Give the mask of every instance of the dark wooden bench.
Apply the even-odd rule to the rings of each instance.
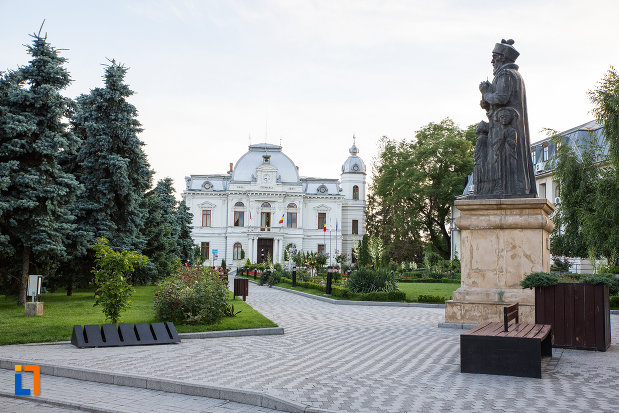
[[[486,322],[460,335],[461,372],[466,373],[491,374],[541,378],[541,358],[545,356],[552,356],[551,325],[519,323],[518,310],[518,303],[508,307],[504,307],[504,322]],[[516,321],[510,325],[511,320]]]

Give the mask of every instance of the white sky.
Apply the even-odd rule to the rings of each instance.
[[[587,93],[612,65],[619,66],[619,26],[616,22],[619,10],[618,1],[450,1],[323,0],[201,1],[22,1],[0,0],[0,71],[27,63],[25,44],[31,42],[28,34],[37,31],[44,17],[48,40],[70,60],[67,66],[74,80],[66,95],[74,97],[102,84],[101,76],[106,58],[114,58],[131,68],[126,79],[136,94],[131,100],[136,106],[145,131],[140,135],[156,178],[173,177],[178,194],[184,187],[184,175],[223,172],[246,151],[250,136],[253,144],[266,141],[278,144],[281,138],[284,149],[305,176],[338,177],[355,133],[360,154],[370,169],[379,137],[411,138],[421,126],[448,116],[462,127],[485,119],[479,104],[478,82],[492,78],[491,49],[502,38],[513,38],[520,55],[518,62],[527,87],[528,112],[533,142],[543,138],[542,128],[565,130],[593,119]]]

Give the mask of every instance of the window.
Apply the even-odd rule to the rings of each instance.
[[[325,244],[318,244],[318,246],[317,250],[318,254],[325,254]]]
[[[359,200],[359,187],[356,185],[354,185],[352,190],[352,194],[353,200]]]
[[[352,220],[352,234],[358,234],[358,220]]]
[[[546,198],[546,185],[547,184],[543,183],[539,185],[539,194],[538,194],[540,198]]]
[[[242,208],[244,207],[244,203],[239,201],[240,202],[236,202],[234,206],[236,207],[240,207]]]
[[[542,161],[546,161],[548,160],[549,150],[548,146],[547,144],[543,146]]]
[[[241,243],[238,242],[234,244],[233,249],[233,260],[241,260],[242,258],[241,254],[242,248],[242,247]]]
[[[317,228],[319,229],[323,229],[325,227],[326,223],[326,213],[318,213],[318,224]]]
[[[295,212],[287,212],[287,227],[290,228],[297,228],[297,213]]]
[[[536,164],[536,151],[534,147],[531,151],[531,155],[532,163],[535,164]]]
[[[296,209],[297,207],[298,206],[294,203],[290,203],[287,205],[287,209],[288,208]]]
[[[211,227],[211,210],[207,210],[202,210],[202,227]]]
[[[327,193],[328,192],[328,188],[324,185],[320,185],[317,189],[317,192],[323,194]]]
[[[205,259],[209,259],[209,242],[201,242],[200,248],[201,252],[201,256]]]
[[[263,202],[261,205],[262,208],[270,208],[271,206],[272,205],[268,202]]]
[[[234,226],[237,227],[243,227],[244,225],[244,212],[242,211],[234,211]]]
[[[261,212],[261,228],[270,228],[271,224],[271,213],[269,212]]]

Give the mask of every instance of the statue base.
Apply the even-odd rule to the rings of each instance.
[[[550,267],[550,252],[549,235],[554,227],[548,216],[555,210],[553,205],[545,199],[535,198],[520,198],[516,199],[464,199],[455,201],[455,207],[459,209],[461,214],[455,223],[460,230],[461,258],[461,287],[453,293],[453,300],[446,301],[445,316],[445,323],[477,324],[489,321],[503,321],[503,307],[518,302],[520,306],[520,322],[534,322],[534,291],[521,289],[520,282],[527,274],[534,272],[548,272]]]

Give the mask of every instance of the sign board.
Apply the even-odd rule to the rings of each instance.
[[[40,295],[41,291],[42,276],[40,275],[29,275],[28,282],[27,295],[34,298],[33,299],[33,300]]]
[[[218,249],[212,249],[212,253],[214,254],[218,254]]]

